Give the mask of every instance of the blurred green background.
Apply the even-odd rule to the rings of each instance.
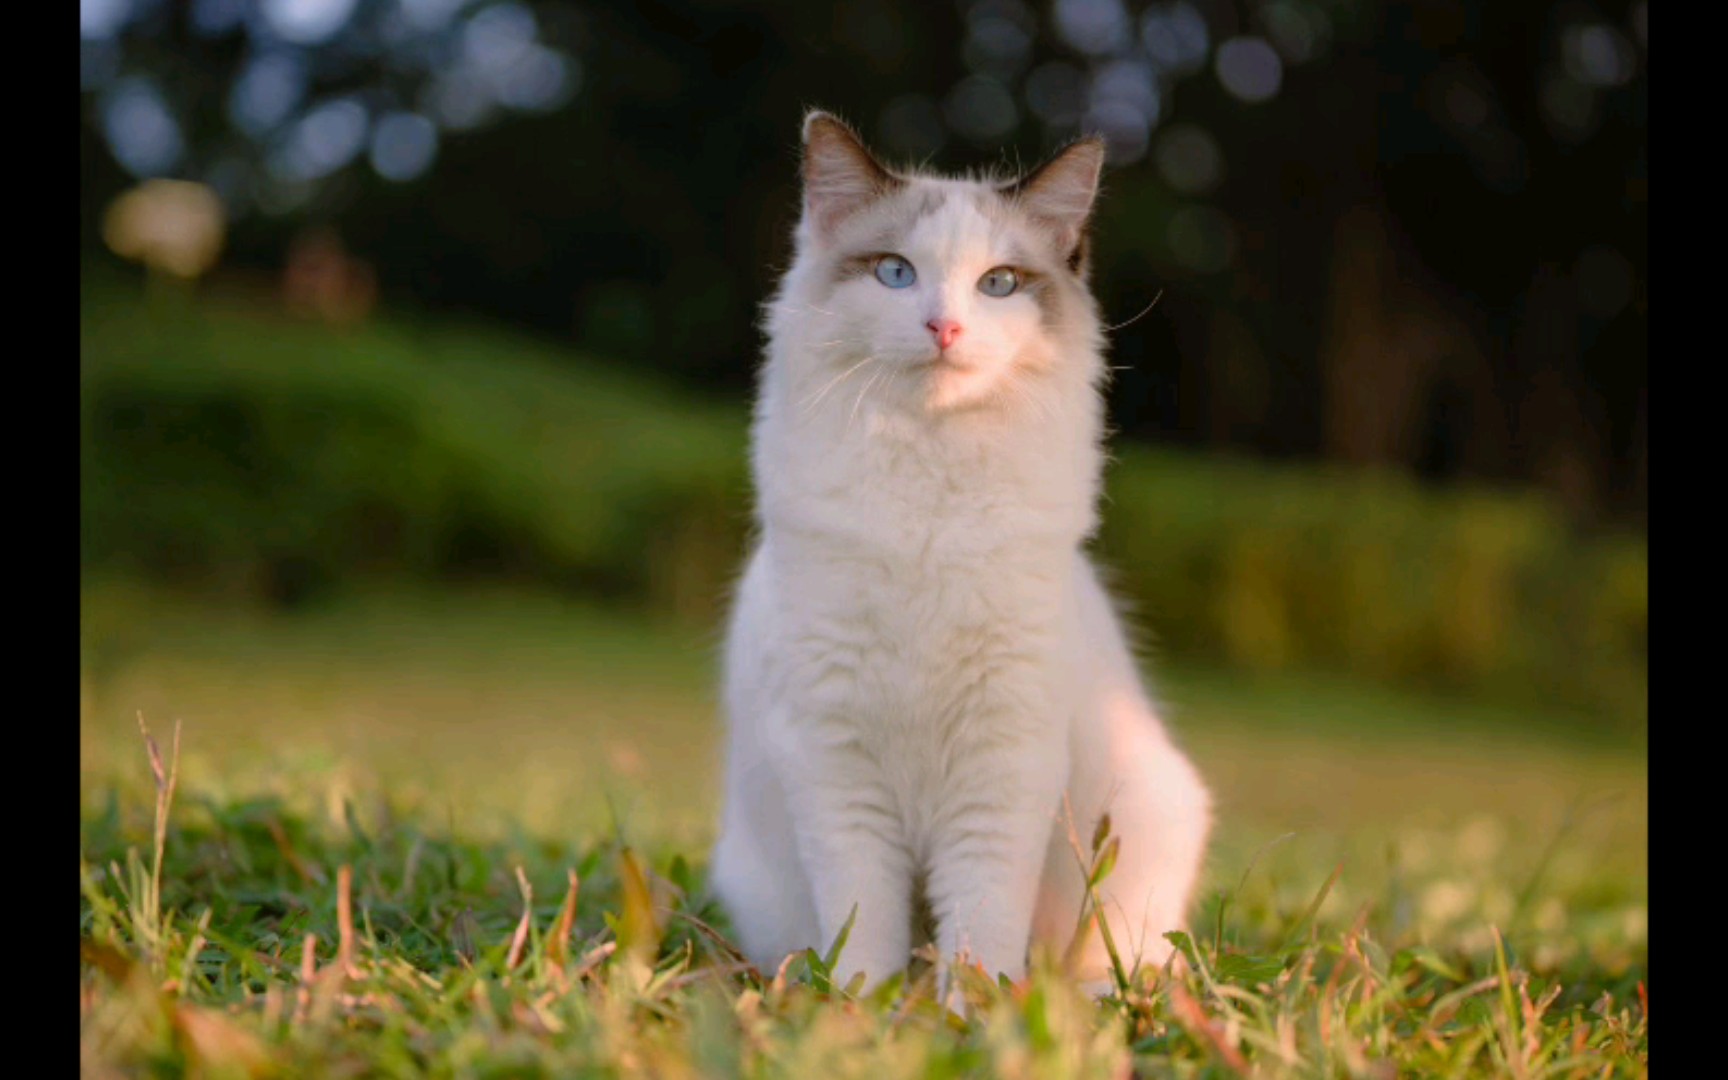
[[[188,767],[200,785],[241,791],[351,774],[472,817],[556,830],[622,812],[704,836],[715,793],[714,643],[751,522],[744,450],[758,307],[783,263],[794,214],[797,118],[807,103],[841,110],[892,158],[959,168],[1029,162],[1083,128],[1106,134],[1112,159],[1097,225],[1096,287],[1112,322],[1152,310],[1113,333],[1115,450],[1098,553],[1148,632],[1154,683],[1220,796],[1227,846],[1259,833],[1413,821],[1541,833],[1602,792],[1625,795],[1596,840],[1642,882],[1647,715],[1646,374],[1646,4],[1056,1],[574,4],[479,0],[81,0],[81,724],[86,800],[136,761],[135,715],[187,721]]]

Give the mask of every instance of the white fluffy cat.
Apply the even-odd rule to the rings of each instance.
[[[1107,809],[1122,849],[1101,893],[1115,941],[1128,956],[1160,964],[1171,952],[1163,932],[1181,928],[1209,830],[1209,797],[1195,770],[1166,734],[1143,686],[1114,611],[1081,547],[1094,528],[1102,469],[1103,330],[1086,282],[1085,232],[1104,155],[1098,140],[1079,141],[1016,183],[889,172],[838,119],[815,111],[804,122],[803,207],[794,260],[767,312],[770,340],[754,418],[753,466],[761,534],[737,593],[725,650],[724,703],[729,721],[724,811],[711,879],[749,959],[770,972],[792,950],[827,947],[857,908],[837,976],[875,984],[908,964],[920,898],[935,921],[937,947],[1019,980],[1032,942],[1067,950],[1082,912],[1083,883],[1062,813],[1066,794],[1081,838]],[[1101,980],[1108,962],[1096,931],[1079,952],[1081,979]]]

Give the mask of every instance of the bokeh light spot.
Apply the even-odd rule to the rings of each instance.
[[[266,53],[249,63],[235,83],[229,97],[228,109],[231,121],[242,131],[254,137],[265,135],[287,120],[303,98],[307,87],[307,72],[299,56],[287,51]]]
[[[129,20],[133,12],[132,0],[80,0],[81,37],[85,39],[107,39],[116,34]]]
[[[1146,62],[1134,60],[1117,60],[1106,64],[1097,70],[1092,80],[1091,95],[1094,105],[1106,101],[1116,101],[1131,105],[1150,120],[1155,120],[1160,112],[1162,96],[1154,71]]]
[[[105,212],[102,229],[103,240],[117,255],[183,278],[196,278],[213,266],[223,245],[224,213],[220,199],[203,184],[177,180],[152,179],[120,195]]]
[[[1159,68],[1173,75],[1184,75],[1200,70],[1204,65],[1210,45],[1210,35],[1204,18],[1189,2],[1153,4],[1143,15],[1141,21],[1141,41],[1148,55]]]
[[[342,98],[319,105],[296,123],[277,163],[278,169],[291,179],[310,180],[325,176],[348,164],[365,146],[369,115],[364,106],[355,98]]]
[[[1268,38],[1287,63],[1302,64],[1324,55],[1330,45],[1330,25],[1325,12],[1314,5],[1297,0],[1274,0],[1261,8],[1260,15]]]
[[[110,93],[102,110],[103,131],[111,151],[119,164],[133,175],[142,178],[157,176],[170,172],[180,161],[184,152],[184,142],[180,127],[163,98],[152,82],[141,77],[133,77],[120,82]]]
[[[1098,55],[1115,53],[1125,48],[1131,39],[1132,26],[1128,12],[1120,0],[1056,0],[1054,11],[1056,28],[1063,39],[1080,51]]]
[[[502,71],[520,60],[534,44],[537,31],[537,23],[533,12],[523,4],[509,0],[492,5],[475,14],[462,29],[462,61],[489,75]]]
[[[316,44],[332,37],[346,25],[356,6],[356,0],[262,0],[261,11],[270,29],[285,41],[297,44]]]
[[[385,115],[376,123],[370,146],[370,161],[374,169],[385,179],[397,182],[406,182],[424,173],[431,165],[436,155],[438,139],[436,126],[427,117],[411,112],[397,112]]]
[[[1260,103],[1274,98],[1280,89],[1282,77],[1282,62],[1278,54],[1265,39],[1257,37],[1236,37],[1220,44],[1215,60],[1216,73],[1220,82],[1229,93],[1246,103]]]
[[[531,45],[519,55],[514,63],[497,71],[492,77],[493,93],[499,102],[513,108],[532,111],[549,111],[567,103],[577,90],[580,68],[576,61],[553,49],[539,45]]]
[[[1606,24],[1592,23],[1569,26],[1563,34],[1562,53],[1568,74],[1579,82],[1596,87],[1620,86],[1630,81],[1636,71],[1636,56],[1632,45],[1621,33]]]
[[[1148,145],[1150,119],[1140,108],[1128,101],[1116,99],[1106,99],[1093,103],[1086,115],[1086,128],[1104,137],[1107,148],[1107,160],[1114,165],[1127,164],[1138,160],[1144,156]]]
[[[1093,75],[1086,126],[1104,135],[1108,145],[1109,159],[1117,165],[1137,160],[1145,155],[1150,131],[1159,119],[1162,97],[1154,72],[1147,62],[1135,60],[1117,60],[1104,65]]]

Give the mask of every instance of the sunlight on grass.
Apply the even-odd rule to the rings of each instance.
[[[199,736],[188,760],[188,775],[239,793],[287,772],[335,772],[375,778],[399,793],[423,792],[440,807],[545,829],[592,825],[608,800],[662,823],[705,821],[716,797],[719,723],[714,702],[716,643],[706,635],[543,597],[504,595],[383,595],[289,618],[163,604],[146,596],[94,591],[88,599],[81,730],[86,778],[104,778],[129,757],[135,715],[184,719]],[[1158,665],[1155,681],[1177,730],[1217,791],[1225,825],[1345,831],[1378,824],[1447,824],[1469,816],[1496,815],[1539,833],[1556,828],[1569,805],[1617,794],[1615,847],[1641,862],[1647,798],[1642,749],[1531,736],[1535,718],[1464,703],[1398,695],[1315,678],[1246,680],[1232,675]]]
[[[1095,1009],[1048,971],[1013,989],[969,981],[967,1018],[947,1018],[918,979],[851,1003],[814,954],[777,973],[741,969],[701,883],[717,788],[712,640],[684,629],[538,596],[374,595],[288,617],[184,605],[130,590],[94,586],[85,592],[81,722],[85,1070],[198,1067],[251,1075],[360,1068],[386,1075],[582,1072],[802,1076],[1116,1075],[1131,1062],[1148,1075],[1644,1075],[1647,1041],[1641,998],[1647,952],[1647,787],[1643,749],[1522,734],[1505,713],[1460,702],[1404,697],[1313,677],[1258,681],[1159,664],[1161,696],[1218,795],[1220,826],[1185,949],[1194,968],[1178,979],[1143,969]],[[158,784],[139,740],[139,712],[166,748],[176,719],[184,721],[175,808],[154,887]]]

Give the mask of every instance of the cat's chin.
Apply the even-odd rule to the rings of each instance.
[[[997,397],[996,390],[999,379],[996,373],[989,369],[952,360],[940,360],[924,366],[926,384],[925,405],[933,412],[944,413],[976,408],[987,405]]]

